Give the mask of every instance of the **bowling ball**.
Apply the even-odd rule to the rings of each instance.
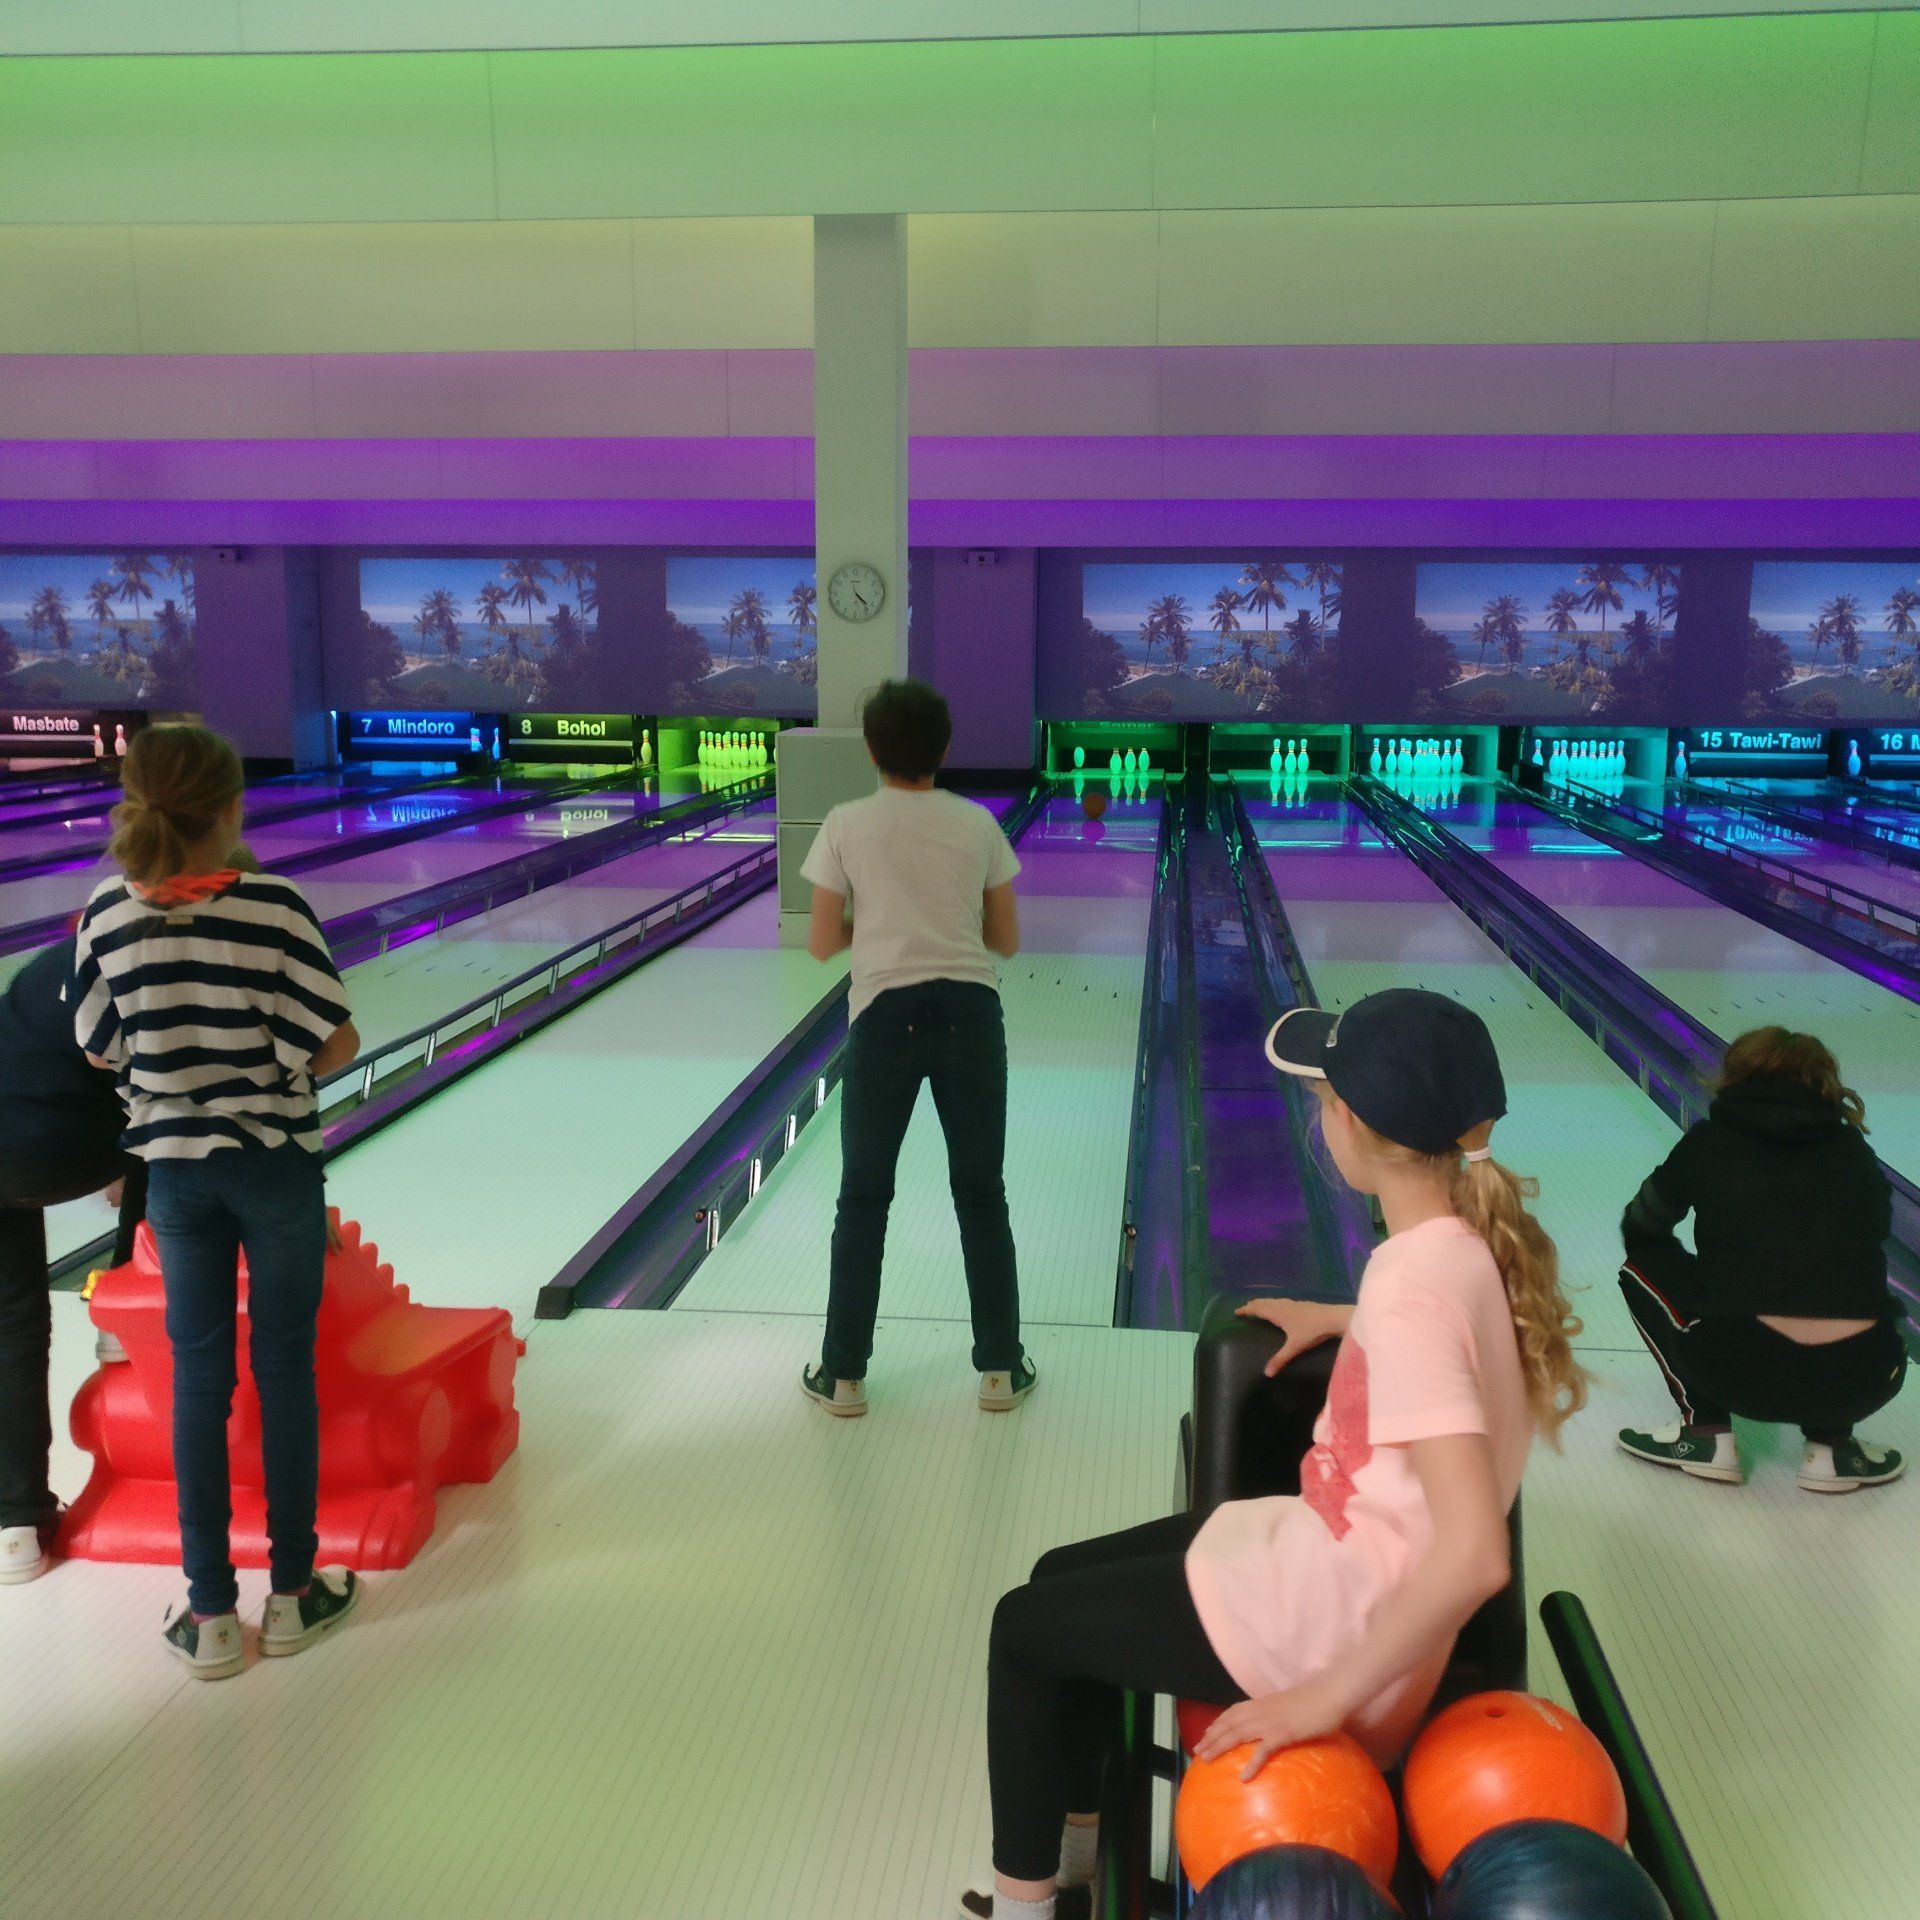
[[[1103,817],[1108,805],[1108,795],[1096,789],[1087,791],[1081,798],[1081,806],[1086,817],[1093,820],[1098,820]]]
[[[1444,1876],[1429,1908],[1433,1920],[1569,1920],[1590,1915],[1610,1920],[1671,1920],[1670,1909],[1643,1868],[1617,1844],[1587,1828],[1564,1821],[1528,1819],[1494,1828],[1462,1850]]]
[[[1561,1820],[1589,1828],[1619,1846],[1626,1837],[1626,1804],[1618,1775],[1600,1743],[1572,1713],[1546,1700],[1521,1692],[1488,1692],[1465,1699],[1437,1715],[1416,1740],[1405,1764],[1402,1796],[1409,1836],[1426,1870],[1437,1878],[1467,1845],[1495,1827],[1517,1820]]]
[[[1315,1845],[1291,1844],[1260,1849],[1229,1863],[1216,1874],[1191,1908],[1191,1920],[1395,1920],[1398,1911],[1356,1864],[1337,1852]]]
[[[1399,1846],[1393,1797],[1378,1767],[1352,1737],[1338,1733],[1285,1748],[1270,1757],[1251,1782],[1240,1779],[1252,1751],[1244,1744],[1213,1760],[1194,1760],[1185,1773],[1175,1805],[1175,1836],[1181,1862],[1193,1887],[1202,1888],[1229,1862],[1261,1848],[1298,1842],[1329,1849],[1356,1862],[1382,1888],[1392,1875]]]

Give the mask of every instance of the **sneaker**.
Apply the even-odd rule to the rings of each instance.
[[[1745,1480],[1735,1436],[1730,1432],[1708,1433],[1676,1423],[1650,1433],[1625,1428],[1618,1433],[1618,1445],[1624,1451],[1650,1463],[1676,1468],[1687,1474],[1702,1479],[1738,1484]]]
[[[356,1575],[343,1567],[317,1568],[307,1591],[300,1595],[271,1595],[266,1604],[261,1623],[260,1650],[263,1657],[283,1657],[299,1653],[342,1624],[360,1602],[361,1586]]]
[[[1056,1892],[1055,1920],[1092,1920],[1092,1888],[1085,1886],[1062,1886]],[[995,1910],[995,1901],[992,1892],[969,1890],[961,1895],[954,1911],[960,1920],[992,1920]]]
[[[981,1373],[978,1403],[983,1411],[1001,1412],[1014,1410],[1030,1395],[1037,1383],[1037,1370],[1024,1356],[1011,1371],[989,1371]]]
[[[0,1584],[23,1584],[37,1578],[47,1570],[51,1530],[29,1525],[0,1529]]]
[[[229,1612],[205,1621],[195,1621],[191,1608],[184,1606],[167,1625],[163,1636],[167,1645],[196,1679],[211,1681],[232,1677],[242,1672],[246,1661],[238,1613]]]
[[[836,1417],[847,1418],[859,1417],[867,1411],[867,1400],[864,1380],[837,1379],[821,1367],[803,1370],[801,1385],[804,1394],[825,1412]]]
[[[1905,1463],[1900,1452],[1850,1439],[1831,1446],[1808,1441],[1796,1482],[1804,1490],[1817,1493],[1842,1494],[1892,1482],[1903,1474]]]

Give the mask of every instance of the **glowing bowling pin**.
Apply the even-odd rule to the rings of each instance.
[[[1378,739],[1374,739],[1372,746],[1369,765],[1372,777],[1377,778],[1381,777],[1384,763]]]
[[[1076,771],[1084,770],[1086,759],[1084,746],[1078,745],[1074,748],[1073,763]]]
[[[1860,778],[1863,764],[1856,739],[1849,739],[1846,769],[1848,777],[1854,779]]]

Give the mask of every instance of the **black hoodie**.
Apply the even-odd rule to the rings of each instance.
[[[31,1161],[70,1153],[111,1151],[127,1124],[113,1075],[90,1066],[74,1038],[74,1011],[65,994],[74,964],[75,944],[71,936],[37,953],[0,991],[0,1153]]]
[[[1891,1195],[1869,1143],[1838,1109],[1799,1083],[1755,1077],[1722,1092],[1630,1203],[1621,1226],[1630,1254],[1636,1243],[1667,1236],[1691,1210],[1703,1311],[1847,1319],[1879,1319],[1891,1310],[1884,1245],[1891,1231]]]

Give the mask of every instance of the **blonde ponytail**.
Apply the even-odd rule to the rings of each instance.
[[[148,727],[133,735],[122,770],[123,799],[113,810],[110,855],[132,882],[154,886],[183,872],[191,849],[211,836],[227,807],[244,789],[244,772],[231,744],[208,729],[187,724]]]
[[[1390,1141],[1354,1116],[1353,1124],[1367,1152],[1388,1164],[1429,1167],[1448,1181],[1451,1210],[1486,1241],[1498,1268],[1512,1315],[1530,1407],[1537,1431],[1557,1447],[1560,1428],[1587,1403],[1590,1376],[1574,1357],[1572,1342],[1584,1329],[1561,1292],[1557,1247],[1525,1203],[1538,1195],[1538,1180],[1518,1175],[1490,1157],[1466,1158],[1468,1148],[1484,1157],[1492,1123],[1471,1132],[1467,1140],[1445,1154],[1427,1155]]]
[[[1561,1426],[1587,1403],[1589,1376],[1574,1357],[1572,1341],[1584,1328],[1561,1292],[1556,1245],[1525,1204],[1538,1196],[1538,1181],[1518,1175],[1493,1159],[1452,1161],[1451,1198],[1455,1213],[1485,1239],[1495,1259],[1510,1305],[1536,1430],[1556,1446]]]

